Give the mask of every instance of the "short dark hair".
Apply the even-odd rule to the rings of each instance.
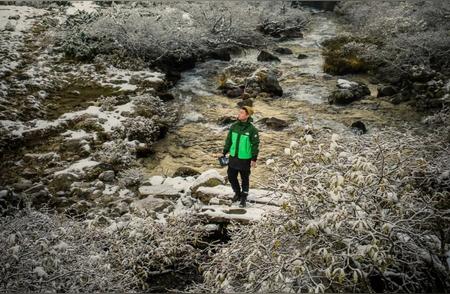
[[[241,109],[246,110],[244,111],[248,114],[246,115],[249,115],[248,111],[244,106],[241,106],[240,110]]]

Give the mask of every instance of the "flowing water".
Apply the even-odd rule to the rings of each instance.
[[[335,87],[337,78],[324,73],[322,69],[323,61],[320,44],[323,40],[335,36],[339,30],[339,26],[331,15],[324,13],[317,13],[313,17],[309,31],[304,33],[304,38],[279,43],[278,46],[290,48],[295,54],[289,55],[278,55],[282,61],[274,66],[283,73],[279,80],[284,92],[282,98],[258,98],[254,100],[255,113],[253,117],[256,122],[263,117],[274,117],[285,120],[289,123],[289,127],[281,131],[270,130],[261,125],[256,124],[260,132],[260,153],[257,167],[252,170],[251,187],[263,186],[270,177],[269,171],[265,166],[265,161],[281,154],[284,148],[301,135],[306,124],[318,128],[327,128],[335,132],[353,136],[348,127],[356,120],[363,121],[371,133],[388,124],[401,126],[403,121],[417,122],[420,115],[414,115],[407,106],[395,106],[376,98],[376,86],[369,83],[364,75],[347,76],[343,78],[368,82],[373,97],[342,107],[329,105],[326,98]],[[163,174],[171,175],[179,166],[189,166],[201,171],[219,167],[217,157],[222,150],[228,127],[217,124],[217,120],[224,116],[235,116],[238,111],[237,103],[239,99],[228,98],[219,94],[217,78],[220,71],[225,67],[236,61],[248,61],[263,66],[269,64],[256,61],[258,50],[249,50],[232,58],[232,62],[216,61],[209,61],[199,65],[194,69],[184,73],[174,90],[178,100],[182,105],[181,111],[183,117],[178,126],[170,132],[166,138],[160,141],[154,146],[155,154],[145,162],[148,174],[152,175]],[[308,56],[304,60],[296,57],[301,53]],[[226,168],[219,171],[225,176]]]

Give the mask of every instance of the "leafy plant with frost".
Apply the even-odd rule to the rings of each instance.
[[[204,283],[193,286],[192,292],[283,292],[287,293],[308,292],[370,292],[374,291],[407,292],[444,291],[450,284],[446,253],[449,249],[450,230],[449,201],[450,194],[448,189],[423,189],[422,185],[429,176],[434,177],[437,171],[444,172],[450,168],[449,159],[444,160],[447,164],[439,164],[450,150],[439,138],[432,136],[418,138],[408,131],[403,133],[385,128],[376,135],[356,136],[350,134],[344,138],[326,131],[314,130],[313,134],[297,138],[286,148],[282,157],[269,165],[274,174],[273,184],[265,188],[291,193],[292,197],[282,205],[282,214],[270,215],[262,222],[246,227],[239,227],[231,233],[232,240],[221,248],[210,260],[202,265]],[[417,171],[429,171],[418,175]]]

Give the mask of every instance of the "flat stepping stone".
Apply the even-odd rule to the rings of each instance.
[[[257,189],[250,189],[249,194],[247,201],[253,203],[269,205],[274,206],[280,206],[287,200],[290,195],[287,193],[281,193],[267,190]],[[230,186],[220,185],[213,187],[199,187],[196,192],[198,198],[203,200],[220,199],[230,200],[234,197],[234,192]],[[208,203],[209,205],[209,201],[204,201]]]
[[[249,204],[248,207],[242,208],[237,206],[213,205],[206,205],[201,208],[197,215],[202,216],[206,216],[210,221],[219,222],[229,222],[233,221],[245,224],[260,221],[266,214],[279,211],[278,207],[270,205],[254,204]]]
[[[141,199],[150,195],[154,196],[156,198],[164,198],[175,199],[180,198],[181,194],[179,190],[170,185],[166,185],[162,184],[162,185],[147,186],[143,186],[139,187],[139,194]]]

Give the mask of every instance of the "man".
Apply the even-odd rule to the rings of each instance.
[[[256,162],[259,151],[259,136],[258,131],[252,123],[253,120],[251,116],[254,112],[252,108],[248,106],[242,106],[237,117],[238,121],[232,124],[228,133],[223,151],[224,157],[228,152],[230,153],[227,173],[230,184],[235,194],[232,202],[240,201],[240,207],[245,207],[247,198],[249,191],[249,179],[251,167],[256,167]],[[242,190],[237,177],[239,172],[242,183]]]

